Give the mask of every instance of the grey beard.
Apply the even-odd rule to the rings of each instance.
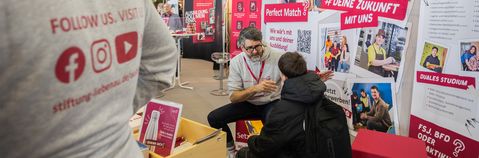
[[[257,56],[252,57],[250,58],[252,62],[260,62],[261,61],[261,57]]]

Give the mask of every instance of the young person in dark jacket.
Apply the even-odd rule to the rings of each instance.
[[[254,135],[249,137],[248,142],[248,147],[240,149],[237,154],[237,158],[253,158],[258,157],[273,158],[297,158],[318,157],[311,154],[306,145],[312,141],[305,140],[309,137],[307,136],[315,133],[304,129],[309,129],[310,124],[304,122],[307,117],[315,117],[308,114],[307,109],[315,106],[332,105],[334,109],[338,109],[340,114],[343,110],[331,101],[324,98],[324,93],[326,89],[324,82],[330,78],[332,74],[319,77],[320,76],[313,72],[308,73],[306,67],[306,62],[300,54],[288,52],[281,56],[278,63],[281,73],[282,81],[284,81],[283,88],[281,92],[281,99],[276,105],[272,107],[271,112],[267,115],[267,119],[260,135]],[[343,112],[341,117],[345,117]]]

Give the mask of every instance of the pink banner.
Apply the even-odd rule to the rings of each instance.
[[[371,27],[375,23],[377,23],[377,18],[382,17],[394,19],[399,20],[404,20],[406,16],[408,4],[408,0],[356,0],[358,1],[350,0],[321,0],[321,8],[326,9],[337,10],[346,12],[341,14],[347,14],[345,15],[341,15],[341,25],[348,25],[346,26],[341,26],[341,29],[345,29],[367,27]],[[360,18],[364,18],[364,21],[359,21]],[[355,16],[357,20],[353,20]],[[345,21],[347,19],[350,21]]]
[[[215,7],[213,1],[214,0],[194,0],[193,3],[193,13],[195,21],[196,26],[196,33],[199,33],[199,35],[193,37],[193,43],[206,43],[213,42],[214,40],[214,34],[216,29],[215,26]]]
[[[478,148],[479,144],[478,142],[466,137],[432,123],[415,116],[411,114],[410,123],[410,128],[409,137],[416,138],[425,142],[426,142],[426,149],[428,156],[435,157],[464,157],[473,158],[479,156],[479,152]]]
[[[242,52],[240,46],[237,42],[239,35],[240,31],[245,28],[250,26],[261,30],[261,8],[262,0],[237,0],[232,3],[232,15],[230,33],[231,38],[230,47],[230,51],[231,59],[237,55]]]
[[[373,13],[369,13],[365,12],[364,13],[356,12],[348,12],[346,13],[342,13],[341,16],[341,30],[352,29],[352,28],[371,27],[377,27],[378,25],[378,19]]]
[[[179,120],[181,113],[181,107],[175,107],[175,105],[168,105],[153,101],[147,103],[143,118],[144,116],[140,132],[140,136],[139,140],[149,147],[150,150],[160,155],[165,157],[169,155],[172,151],[174,147],[175,136],[178,129]]]
[[[459,76],[458,75],[444,74],[433,72],[431,72],[417,71],[416,80],[420,83],[424,83],[437,85],[450,87],[467,90],[469,86],[476,87],[475,84],[475,78],[473,77]]]
[[[272,22],[307,22],[308,20],[308,6],[310,6],[306,3],[287,3],[285,4],[265,4],[264,19],[265,17],[264,21],[265,23]]]

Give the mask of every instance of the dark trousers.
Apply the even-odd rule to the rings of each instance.
[[[387,132],[388,128],[387,126],[384,126],[381,122],[369,120],[367,122],[367,129],[379,131],[383,132]]]
[[[227,124],[233,122],[240,120],[251,119],[261,119],[263,123],[264,123],[271,108],[277,101],[277,100],[270,103],[263,105],[255,105],[245,101],[246,102],[231,103],[223,106],[210,112],[207,119],[211,127],[216,128],[220,128],[227,133],[227,142],[233,142],[233,138],[232,133]]]
[[[337,72],[338,67],[339,63],[339,60],[334,58],[332,60],[332,66],[333,64],[332,71]]]

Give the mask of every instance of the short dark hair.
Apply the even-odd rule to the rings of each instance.
[[[375,89],[379,94],[380,92],[377,86],[373,85],[371,88],[372,89],[370,90]]]
[[[299,53],[295,52],[287,52],[281,56],[279,60],[278,65],[280,70],[286,77],[291,78],[292,78],[303,75],[307,73],[306,62],[302,56]]]
[[[360,92],[365,92],[365,90],[363,89],[361,89]]]
[[[261,31],[260,31],[254,27],[248,27],[244,29],[240,32],[240,33],[239,37],[238,42],[240,45],[244,45],[244,43],[246,39],[256,41],[262,41],[262,35]]]
[[[436,49],[437,52],[438,50],[438,48],[434,46],[433,45],[432,50],[435,49]]]

